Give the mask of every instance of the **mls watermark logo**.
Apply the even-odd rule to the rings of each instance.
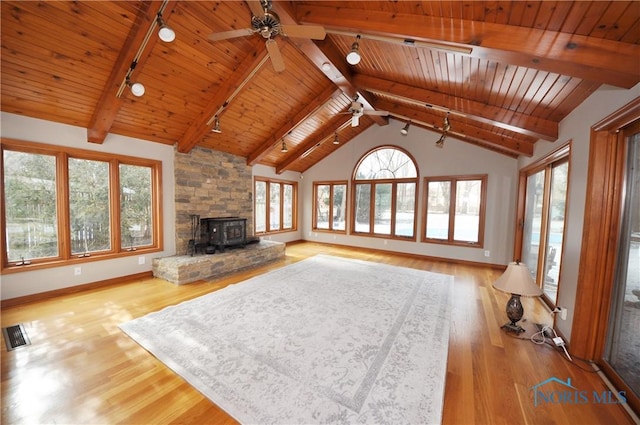
[[[564,381],[556,377],[551,377],[531,387],[530,390],[534,390],[534,406],[537,407],[541,405],[552,404],[575,404],[577,405],[590,403],[597,404],[626,404],[626,395],[624,391],[620,391],[616,393],[611,391],[605,391],[601,392],[595,391],[580,390],[571,384],[571,378],[568,378]]]

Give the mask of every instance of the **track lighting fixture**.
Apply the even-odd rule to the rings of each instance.
[[[360,62],[361,58],[359,51],[359,41],[361,37],[362,36],[358,35],[356,37],[356,41],[353,42],[350,50],[346,57],[347,62],[352,65],[356,65]]]
[[[211,131],[215,133],[221,133],[220,122],[219,118],[217,116],[215,117],[214,126]]]
[[[338,138],[338,134],[336,131],[335,136],[333,142],[334,145],[339,145],[340,143]]]
[[[400,133],[404,136],[406,136],[408,134],[410,125],[410,122],[407,122],[405,126],[400,130]]]
[[[126,80],[126,84],[130,89],[131,92],[134,96],[139,97],[143,96],[145,92],[145,88],[143,84],[138,82],[132,83],[129,77],[127,77]]]
[[[437,142],[435,143],[436,147],[443,148],[445,139],[446,139],[448,131],[449,131],[451,127],[449,119],[449,112],[446,113],[448,114],[444,117],[443,124],[443,132],[441,136]]]
[[[159,28],[158,33],[159,38],[163,41],[168,43],[174,41],[176,37],[175,31],[165,23],[162,17],[162,13],[158,13],[156,21]]]
[[[172,42],[175,38],[175,32],[169,27],[165,23],[162,18],[162,12],[165,8],[169,0],[163,0],[159,10],[156,16],[156,20],[151,22],[143,39],[137,50],[127,71],[120,84],[116,93],[116,97],[120,98],[124,92],[126,87],[129,87],[133,95],[139,97],[145,94],[145,87],[140,83],[132,83],[130,79],[132,74],[143,54],[152,35],[156,28],[156,26],[159,27],[158,35],[161,40],[167,42]]]
[[[281,150],[279,150],[283,153],[289,152],[288,151],[287,146],[285,140],[284,142],[284,138],[282,141]]]

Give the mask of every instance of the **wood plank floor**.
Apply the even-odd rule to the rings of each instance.
[[[255,275],[322,253],[385,263],[455,275],[454,295],[443,418],[443,424],[629,424],[634,423],[621,406],[613,403],[544,403],[534,407],[533,386],[551,377],[567,380],[580,390],[601,393],[608,390],[597,374],[589,372],[590,367],[582,362],[570,363],[548,345],[537,345],[526,339],[512,337],[499,329],[506,320],[504,309],[508,295],[495,291],[490,285],[501,273],[491,268],[467,266],[375,251],[303,242],[289,245],[285,260],[212,282],[201,282],[180,286],[153,278],[104,287],[4,309],[1,315],[3,327],[23,323],[33,345],[9,352],[2,348],[1,374],[2,424],[225,424],[236,422],[120,331],[118,325],[123,322],[241,281]],[[551,318],[538,300],[524,299],[526,324],[532,330],[534,322],[551,323]],[[552,384],[548,390],[562,390]]]

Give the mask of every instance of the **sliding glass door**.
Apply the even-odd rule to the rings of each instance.
[[[625,196],[620,236],[619,251],[612,301],[612,305],[608,328],[607,341],[604,359],[637,396],[640,395],[640,330],[640,133],[636,133],[628,142],[627,167],[624,192]]]
[[[568,147],[537,164],[521,172],[521,183],[525,189],[521,193],[519,211],[522,213],[518,220],[521,224],[520,235],[520,260],[528,266],[536,283],[543,289],[543,297],[551,307],[555,307],[558,293],[565,224],[566,199],[568,186],[569,152]]]

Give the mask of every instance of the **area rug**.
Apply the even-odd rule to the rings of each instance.
[[[244,424],[435,424],[441,422],[448,347],[453,277],[414,269],[324,255],[318,255],[305,260],[122,324],[121,329],[235,419]]]

